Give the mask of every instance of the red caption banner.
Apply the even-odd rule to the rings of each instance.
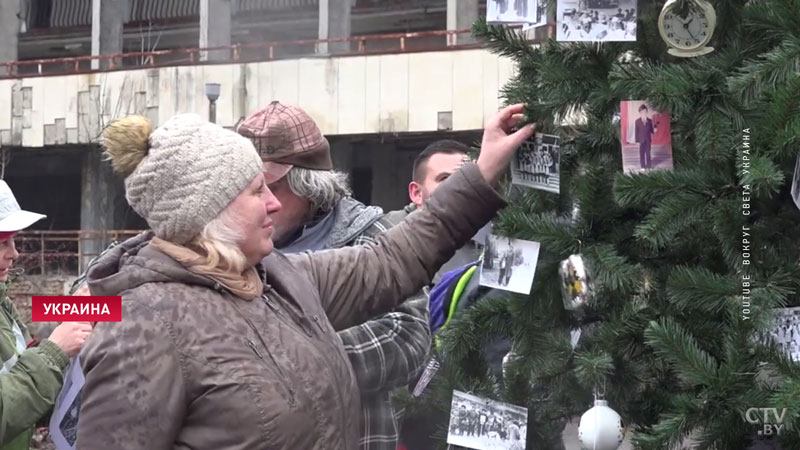
[[[97,322],[120,322],[122,318],[121,296],[32,296],[32,322],[76,321]]]

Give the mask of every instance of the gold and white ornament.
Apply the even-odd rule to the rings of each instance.
[[[680,15],[679,6],[680,0],[668,0],[663,7],[658,20],[659,31],[662,38],[669,46],[668,53],[674,56],[683,57],[695,57],[711,53],[715,48],[707,46],[711,39],[716,25],[716,15],[713,7],[707,0],[691,0],[691,5],[685,18]]]
[[[562,299],[566,310],[579,310],[586,306],[592,299],[594,295],[594,286],[591,272],[582,255],[578,254],[571,255],[560,263],[559,272],[561,284]]]

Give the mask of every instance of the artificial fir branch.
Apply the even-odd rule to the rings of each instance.
[[[731,77],[729,84],[730,91],[744,102],[750,102],[758,100],[765,92],[773,90],[793,77],[800,71],[800,37],[785,41],[773,50],[766,52],[756,60],[747,62],[736,75]]]
[[[752,157],[747,170],[742,177],[742,183],[749,186],[749,190],[753,192],[754,196],[767,197],[777,192],[785,181],[785,175],[773,162],[770,158],[760,155],[756,155]]]
[[[526,37],[519,33],[517,29],[498,25],[489,25],[486,21],[486,17],[481,17],[473,24],[472,33],[475,37],[482,39],[488,46],[493,51],[504,56],[515,58],[535,57],[535,53],[532,51],[531,46]]]
[[[761,45],[777,44],[776,41],[786,36],[792,36],[797,37],[800,33],[800,8],[795,0],[752,0],[748,5],[743,15],[743,28],[748,31],[748,35],[752,36],[761,41]]]
[[[661,171],[644,174],[618,175],[614,181],[614,197],[619,206],[636,207],[652,207],[667,198],[678,193],[702,193],[712,191],[717,187],[702,169],[685,169],[676,171]]]
[[[672,319],[667,318],[651,322],[644,334],[648,345],[652,346],[659,355],[671,363],[673,367],[683,380],[693,386],[711,385],[718,375],[717,364],[710,355],[703,351],[690,335],[677,323]]]
[[[742,227],[741,202],[737,199],[728,199],[722,200],[717,200],[714,205],[710,207],[710,214],[712,221],[711,229],[724,259],[728,270],[737,270],[741,265],[741,240],[743,236]]]
[[[709,207],[709,200],[701,195],[689,192],[678,192],[664,199],[655,206],[644,220],[636,228],[635,234],[638,239],[655,249],[662,248],[671,243],[678,234],[688,232],[691,227],[702,221],[707,215]]]
[[[768,155],[782,162],[787,162],[797,155],[798,145],[798,139],[800,139],[800,120],[798,116],[800,112],[800,76],[794,76],[770,94],[762,105],[765,116],[759,123],[757,130],[758,134],[763,136],[770,144],[761,150],[761,154]]]
[[[666,288],[667,298],[679,311],[692,310],[696,313],[707,314],[717,314],[727,309],[734,297],[741,292],[741,284],[739,280],[713,273],[702,267],[679,267],[672,270],[667,280]]]

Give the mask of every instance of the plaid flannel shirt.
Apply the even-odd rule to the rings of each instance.
[[[431,343],[427,297],[422,293],[407,300],[390,313],[379,316],[359,325],[338,332],[355,373],[360,391],[362,408],[360,450],[396,450],[399,429],[391,399],[392,392],[399,388],[406,388],[423,370]],[[377,235],[385,231],[396,223],[382,218],[355,239],[350,245],[360,245],[374,243]]]

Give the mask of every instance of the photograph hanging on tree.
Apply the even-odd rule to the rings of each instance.
[[[538,0],[487,0],[486,6],[487,8],[486,17],[487,23],[498,24],[523,24],[538,23],[540,19],[538,17],[542,12],[543,4],[540,8]]]
[[[447,441],[448,444],[479,450],[524,450],[526,445],[527,423],[527,408],[483,398],[458,391],[453,391],[453,395]]]
[[[481,266],[480,281],[481,286],[505,290],[521,294],[530,294],[532,286],[539,254],[540,244],[536,242],[514,239],[502,236],[491,235],[485,240],[484,255]]]
[[[557,7],[557,41],[567,42],[584,41],[611,42],[636,41],[637,13],[637,2],[633,0],[558,0]]]
[[[800,155],[798,155],[796,160],[794,169],[793,174],[793,178],[791,190],[791,195],[795,204],[798,209],[800,209]]]
[[[559,194],[560,186],[560,147],[561,137],[553,135],[537,134],[520,146],[512,160],[512,183]]]
[[[764,343],[771,342],[777,344],[785,353],[791,357],[793,361],[800,362],[800,307],[793,307],[791,308],[781,308],[776,310],[775,321],[771,331],[762,333],[761,340]]]
[[[529,30],[534,29],[547,24],[547,13],[544,1],[537,1],[536,14],[535,18],[535,22],[525,24],[522,28],[523,33]]]
[[[620,108],[621,115],[620,128],[623,168],[624,173],[643,172],[653,170],[672,170],[674,167],[673,163],[669,112],[663,111],[657,111],[644,101],[622,101]]]

